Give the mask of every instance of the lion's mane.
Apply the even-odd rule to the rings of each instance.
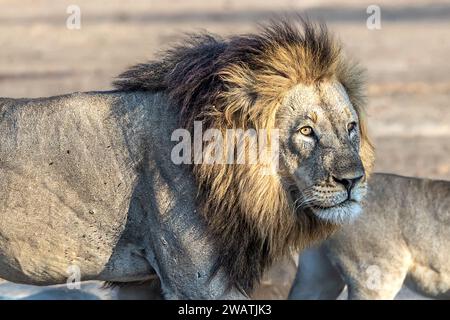
[[[223,131],[232,128],[270,129],[275,127],[276,115],[282,100],[289,89],[298,84],[312,84],[328,80],[337,80],[342,84],[359,116],[361,132],[361,156],[367,172],[372,168],[373,151],[364,124],[362,84],[361,70],[354,64],[347,62],[342,54],[340,45],[329,34],[324,25],[316,25],[304,20],[299,23],[284,21],[275,21],[264,27],[258,33],[236,36],[225,39],[209,34],[193,35],[177,46],[165,52],[160,59],[132,67],[118,77],[114,83],[116,88],[128,91],[141,90],[166,93],[174,107],[179,108],[180,125],[192,130],[194,120],[202,120],[204,129],[215,128]],[[202,214],[205,218],[218,255],[217,268],[223,268],[229,276],[230,284],[248,293],[261,278],[265,269],[277,258],[285,254],[290,248],[300,249],[314,241],[325,238],[337,227],[319,220],[311,214],[295,212],[289,197],[289,191],[278,175],[263,175],[259,165],[225,164],[194,164],[192,168],[199,189],[198,199]]]

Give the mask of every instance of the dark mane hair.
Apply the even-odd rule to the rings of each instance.
[[[370,171],[373,159],[372,148],[364,125],[362,84],[360,68],[346,61],[341,52],[340,46],[329,34],[325,25],[316,25],[305,20],[299,22],[282,20],[272,22],[257,33],[235,36],[225,39],[208,34],[194,35],[185,40],[182,45],[170,49],[158,60],[134,66],[120,75],[113,84],[120,90],[164,91],[179,111],[183,127],[192,128],[193,120],[202,120],[205,129],[214,128],[224,131],[228,128],[274,128],[276,115],[283,97],[296,84],[311,84],[329,80],[339,81],[344,87],[359,116],[361,132],[361,150],[360,154],[367,171]],[[219,255],[217,266],[225,269],[231,284],[248,293],[261,278],[265,269],[277,258],[285,254],[291,249],[299,249],[327,236],[335,229],[334,225],[319,220],[308,214],[296,215],[287,191],[277,176],[260,174],[261,168],[255,165],[219,164],[195,164],[192,169],[199,188],[199,202]]]

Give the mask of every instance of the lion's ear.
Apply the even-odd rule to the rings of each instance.
[[[360,153],[361,161],[363,162],[364,168],[366,172],[366,176],[369,177],[373,170],[374,163],[375,157],[375,150],[368,133],[368,131],[364,114],[360,112],[359,117],[359,123],[361,139],[360,146]]]

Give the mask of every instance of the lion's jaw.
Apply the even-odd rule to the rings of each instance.
[[[344,201],[340,201],[343,197],[340,195],[341,193],[336,194],[333,200],[334,204],[326,207],[322,205],[316,205],[312,204],[308,206],[308,209],[316,216],[320,219],[336,224],[343,224],[351,222],[355,220],[359,215],[362,211],[361,201],[364,197],[366,193],[366,186],[361,186],[357,188],[352,190],[350,195],[345,195]]]
[[[358,183],[351,191],[337,189],[333,186],[321,185],[315,186],[305,189],[301,192],[296,185],[295,191],[291,195],[291,201],[296,209],[296,214],[300,215],[305,213],[310,214],[324,221],[339,225],[350,223],[356,219],[362,211],[362,202],[367,192],[367,186],[366,181]]]
[[[292,89],[285,99],[280,113],[278,125],[282,128],[280,140],[281,152],[281,167],[296,191],[291,194],[291,200],[297,214],[309,213],[322,220],[336,224],[342,224],[353,221],[362,210],[361,202],[366,193],[366,177],[365,166],[360,155],[361,136],[359,126],[360,120],[345,91],[341,84],[336,82],[326,82],[310,86],[300,85]],[[349,130],[349,124],[357,125],[353,130]],[[308,127],[307,131],[302,133],[304,127]]]

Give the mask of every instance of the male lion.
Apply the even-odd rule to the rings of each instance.
[[[450,299],[450,182],[425,179],[410,178],[386,174],[373,174],[369,184],[369,192],[364,204],[364,212],[356,222],[343,228],[319,247],[307,250],[300,256],[298,273],[290,294],[290,299],[336,299],[345,286],[348,287],[349,299],[393,299],[401,288],[404,282],[410,288],[429,297]]]
[[[44,285],[65,282],[68,269],[83,280],[95,279],[116,282],[145,281],[156,272],[166,298],[235,298],[251,291],[267,267],[277,258],[294,248],[300,249],[329,235],[341,222],[358,215],[372,161],[372,148],[365,130],[360,75],[359,69],[345,61],[338,44],[328,34],[326,28],[303,22],[301,27],[294,23],[281,21],[270,24],[257,33],[223,39],[210,35],[193,36],[183,44],[168,51],[159,60],[135,66],[121,75],[115,83],[117,91],[79,93],[40,99],[0,99],[0,277],[16,282]],[[171,152],[176,143],[170,139],[177,127],[192,130],[194,120],[202,121],[204,129],[214,128],[224,132],[228,129],[279,130],[279,165],[201,163],[176,165],[171,159]]]

